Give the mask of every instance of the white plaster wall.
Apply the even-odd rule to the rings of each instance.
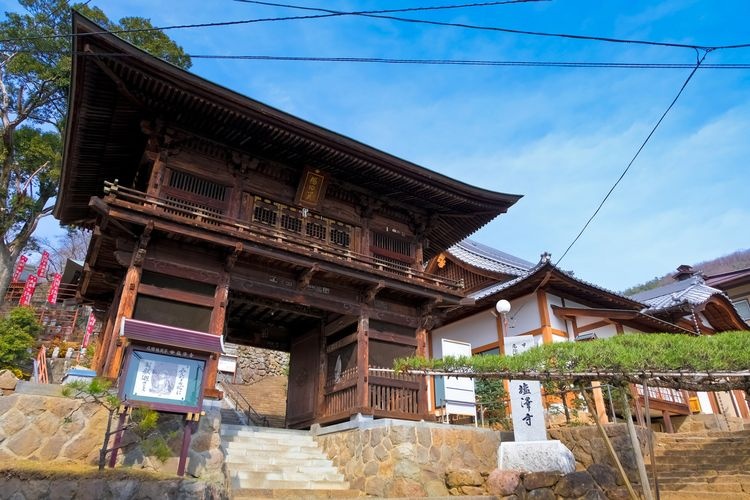
[[[507,314],[508,326],[505,333],[506,337],[517,336],[541,327],[541,322],[539,316],[536,294],[529,294],[511,301],[511,311]]]
[[[548,314],[550,318],[550,326],[555,329],[563,331],[567,331],[566,328],[566,322],[562,319],[555,315],[552,310],[552,306],[554,305],[559,307],[563,307],[563,298],[548,293],[546,294],[548,306]],[[565,301],[565,305],[568,306],[568,301]]]
[[[607,324],[582,333],[588,334],[594,332],[598,338],[608,338],[616,336],[617,334],[616,326],[612,324]],[[581,317],[577,319],[577,324],[579,328],[594,323],[601,320],[602,318]]]
[[[497,343],[498,339],[496,321],[489,309],[477,314],[463,319],[451,324],[436,329],[432,331],[432,358],[439,359],[443,357],[441,339],[455,340],[469,343],[473,348],[492,343]]]

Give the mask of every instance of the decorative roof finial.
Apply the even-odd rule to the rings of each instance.
[[[545,252],[541,254],[540,262],[542,263],[546,263],[550,261],[551,259],[552,254],[548,252],[545,251]]]

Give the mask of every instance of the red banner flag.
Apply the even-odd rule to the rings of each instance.
[[[42,252],[41,259],[38,268],[37,272],[37,276],[41,277],[45,276],[47,269],[49,261],[49,254],[46,250]]]
[[[28,276],[23,292],[18,305],[25,306],[30,305],[32,297],[34,293],[38,279],[34,274]]]
[[[96,321],[96,319],[92,311],[89,316],[86,329],[85,334],[82,345],[84,348],[88,346],[90,336],[93,332]]]
[[[53,280],[50,285],[47,300],[49,304],[55,304],[57,300],[57,297],[61,281],[62,275],[59,273],[55,273]]]
[[[12,280],[13,282],[17,282],[19,279],[23,270],[28,259],[25,255],[21,255],[23,256],[19,257],[18,261]]]

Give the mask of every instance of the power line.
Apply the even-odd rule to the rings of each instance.
[[[640,146],[628,164],[619,177],[606,194],[594,212],[562,255],[555,264],[557,266],[564,258],[579,239],[599,212],[612,193],[622,180],[664,119],[676,103],[710,51],[705,51],[702,56],[698,60],[676,95]]]
[[[315,8],[296,5],[268,2],[256,0],[236,0],[244,3],[248,3],[327,13],[334,15],[350,15],[393,20],[403,22],[470,29],[524,35],[544,37],[554,37],[578,40],[596,41],[613,43],[634,44],[680,48],[685,48],[708,51],[722,49],[737,49],[750,47],[750,43],[711,46],[692,44],[685,44],[632,39],[621,39],[609,37],[590,36],[561,33],[543,32],[496,27],[446,22],[390,16],[382,14],[395,11],[355,11],[349,12],[320,8]]]
[[[643,63],[568,61],[518,61],[455,59],[421,59],[399,58],[349,57],[291,56],[257,55],[224,55],[202,54],[185,54],[192,59],[217,60],[279,61],[285,62],[359,63],[374,64],[411,65],[483,66],[514,67],[591,68],[640,69],[690,69],[696,66],[691,63]],[[723,63],[721,64],[702,64],[699,69],[724,69],[745,70],[750,69],[750,63]],[[136,58],[145,56],[117,53],[101,53],[74,51],[73,54],[82,56]]]
[[[124,34],[181,29],[186,29],[228,26],[259,23],[298,20],[318,19],[351,15],[357,15],[406,12],[418,10],[436,10],[466,8],[496,5],[524,3],[550,1],[552,0],[507,0],[499,2],[460,4],[446,6],[416,7],[397,9],[348,12],[328,12],[318,9],[295,7],[302,10],[316,10],[327,13],[314,15],[260,18],[234,21],[172,25],[160,27],[113,30],[104,30],[87,33],[76,34],[72,33],[53,35],[42,35],[30,37],[22,37],[6,39],[0,39],[0,43],[14,43],[26,41],[63,38],[94,35],[99,34]],[[272,2],[264,5],[273,6]],[[291,8],[295,6],[285,6]]]
[[[174,25],[159,27],[109,31],[105,30],[88,33],[49,35],[45,35],[4,39],[0,39],[0,43],[14,43],[33,40],[54,39],[101,34],[122,34],[197,28],[226,26],[270,22],[317,19],[352,15],[391,20],[402,22],[469,29],[523,35],[612,43],[631,44],[677,48],[686,48],[707,51],[723,49],[733,49],[750,48],[750,43],[727,45],[707,45],[685,44],[632,39],[621,39],[609,37],[590,36],[573,34],[531,31],[489,26],[484,26],[408,18],[379,14],[381,12],[388,12],[392,13],[419,9],[424,10],[453,9],[463,7],[458,5],[382,10],[360,11],[337,11],[328,9],[305,7],[296,5],[267,2],[262,2],[263,5],[322,12],[324,14],[262,18],[244,20]],[[542,0],[519,0],[511,3],[523,3]],[[482,4],[462,4],[468,7],[483,5]],[[245,3],[260,3],[253,0],[244,0]]]
[[[548,2],[552,0],[506,0],[502,1],[498,1],[478,3],[462,4],[439,6],[415,7],[396,9],[379,10],[341,13],[347,15],[379,14],[405,12],[445,10],[496,6],[512,4],[516,4],[542,2]],[[327,11],[324,9],[319,9],[310,7],[279,4],[264,1],[246,0],[234,0],[235,2],[277,7],[295,8],[300,10],[317,11]],[[328,11],[332,13],[336,11]]]

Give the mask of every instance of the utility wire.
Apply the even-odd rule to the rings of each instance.
[[[392,9],[372,11],[362,11],[358,14],[380,14],[406,12],[424,11],[445,10],[469,8],[497,6],[501,5],[544,2],[548,2],[552,0],[506,0],[500,1],[439,6],[414,7],[397,9]],[[295,8],[300,10],[317,11],[326,11],[325,9],[319,9],[310,7],[286,5],[263,1],[245,0],[233,0],[236,2],[276,7]],[[356,12],[352,12],[345,15],[358,15]]]
[[[450,6],[413,7],[398,9],[379,10],[348,12],[339,12],[300,7],[297,9],[325,12],[324,14],[297,16],[292,16],[261,18],[233,21],[172,25],[160,27],[113,30],[104,30],[87,33],[76,34],[72,33],[53,35],[42,35],[30,37],[22,37],[6,39],[0,39],[0,43],[14,43],[26,41],[49,39],[54,39],[102,34],[123,34],[182,29],[228,26],[259,23],[298,20],[318,19],[351,15],[359,15],[383,13],[391,13],[408,12],[418,10],[432,10],[455,9],[496,5],[550,1],[552,0],[506,0],[501,2],[493,2],[449,5]],[[271,3],[265,3],[269,6],[276,6]],[[290,8],[296,8],[293,6],[282,6]]]
[[[291,56],[256,55],[223,55],[201,54],[185,54],[192,59],[217,60],[279,61],[286,62],[360,63],[376,64],[411,65],[483,66],[510,67],[543,67],[566,68],[595,68],[636,69],[690,69],[696,66],[692,63],[643,63],[568,61],[512,61],[490,60],[436,59],[412,59],[390,58]],[[105,53],[74,51],[72,55],[85,56],[120,58],[145,58],[146,56],[117,53]],[[723,69],[746,70],[750,69],[750,63],[723,63],[721,64],[702,64],[699,69]]]
[[[612,193],[622,180],[667,115],[676,103],[710,51],[706,49],[701,57],[699,57],[694,67],[682,85],[679,91],[651,130],[619,177],[606,194],[594,212],[562,255],[555,264],[557,266],[564,258],[586,230],[595,217],[596,217]]]
[[[707,51],[722,49],[733,49],[750,48],[750,43],[710,46],[706,45],[688,44],[642,40],[579,35],[573,34],[530,31],[498,27],[473,25],[462,23],[453,23],[400,17],[378,14],[380,12],[398,12],[412,10],[416,8],[362,11],[337,11],[326,9],[306,7],[288,4],[280,4],[263,1],[263,5],[316,11],[324,13],[298,16],[277,17],[207,23],[186,24],[149,28],[130,29],[126,30],[98,31],[87,33],[51,35],[45,35],[4,39],[0,39],[0,43],[15,43],[34,40],[53,39],[101,34],[121,34],[180,29],[213,27],[296,20],[316,19],[352,15],[391,20],[402,22],[468,29],[543,37],[553,37],[567,39],[613,43],[683,48]],[[452,5],[443,8],[459,9],[460,5]],[[253,3],[253,0],[246,0],[246,3]],[[465,4],[472,7],[478,4]],[[433,7],[433,11],[442,7]]]
[[[462,23],[453,23],[419,19],[396,17],[382,14],[397,11],[392,10],[370,11],[340,11],[322,8],[315,8],[289,4],[276,3],[257,0],[236,0],[244,3],[248,3],[327,13],[331,15],[351,15],[393,20],[403,22],[433,25],[440,26],[499,32],[514,34],[544,37],[554,37],[570,39],[615,43],[634,44],[680,48],[685,48],[708,51],[720,49],[737,49],[750,47],[750,43],[711,46],[692,44],[685,44],[632,39],[626,39],[559,33],[543,32],[487,26],[474,25]],[[399,12],[405,11],[399,8]],[[447,8],[454,8],[452,5]],[[421,10],[428,10],[427,7]]]

